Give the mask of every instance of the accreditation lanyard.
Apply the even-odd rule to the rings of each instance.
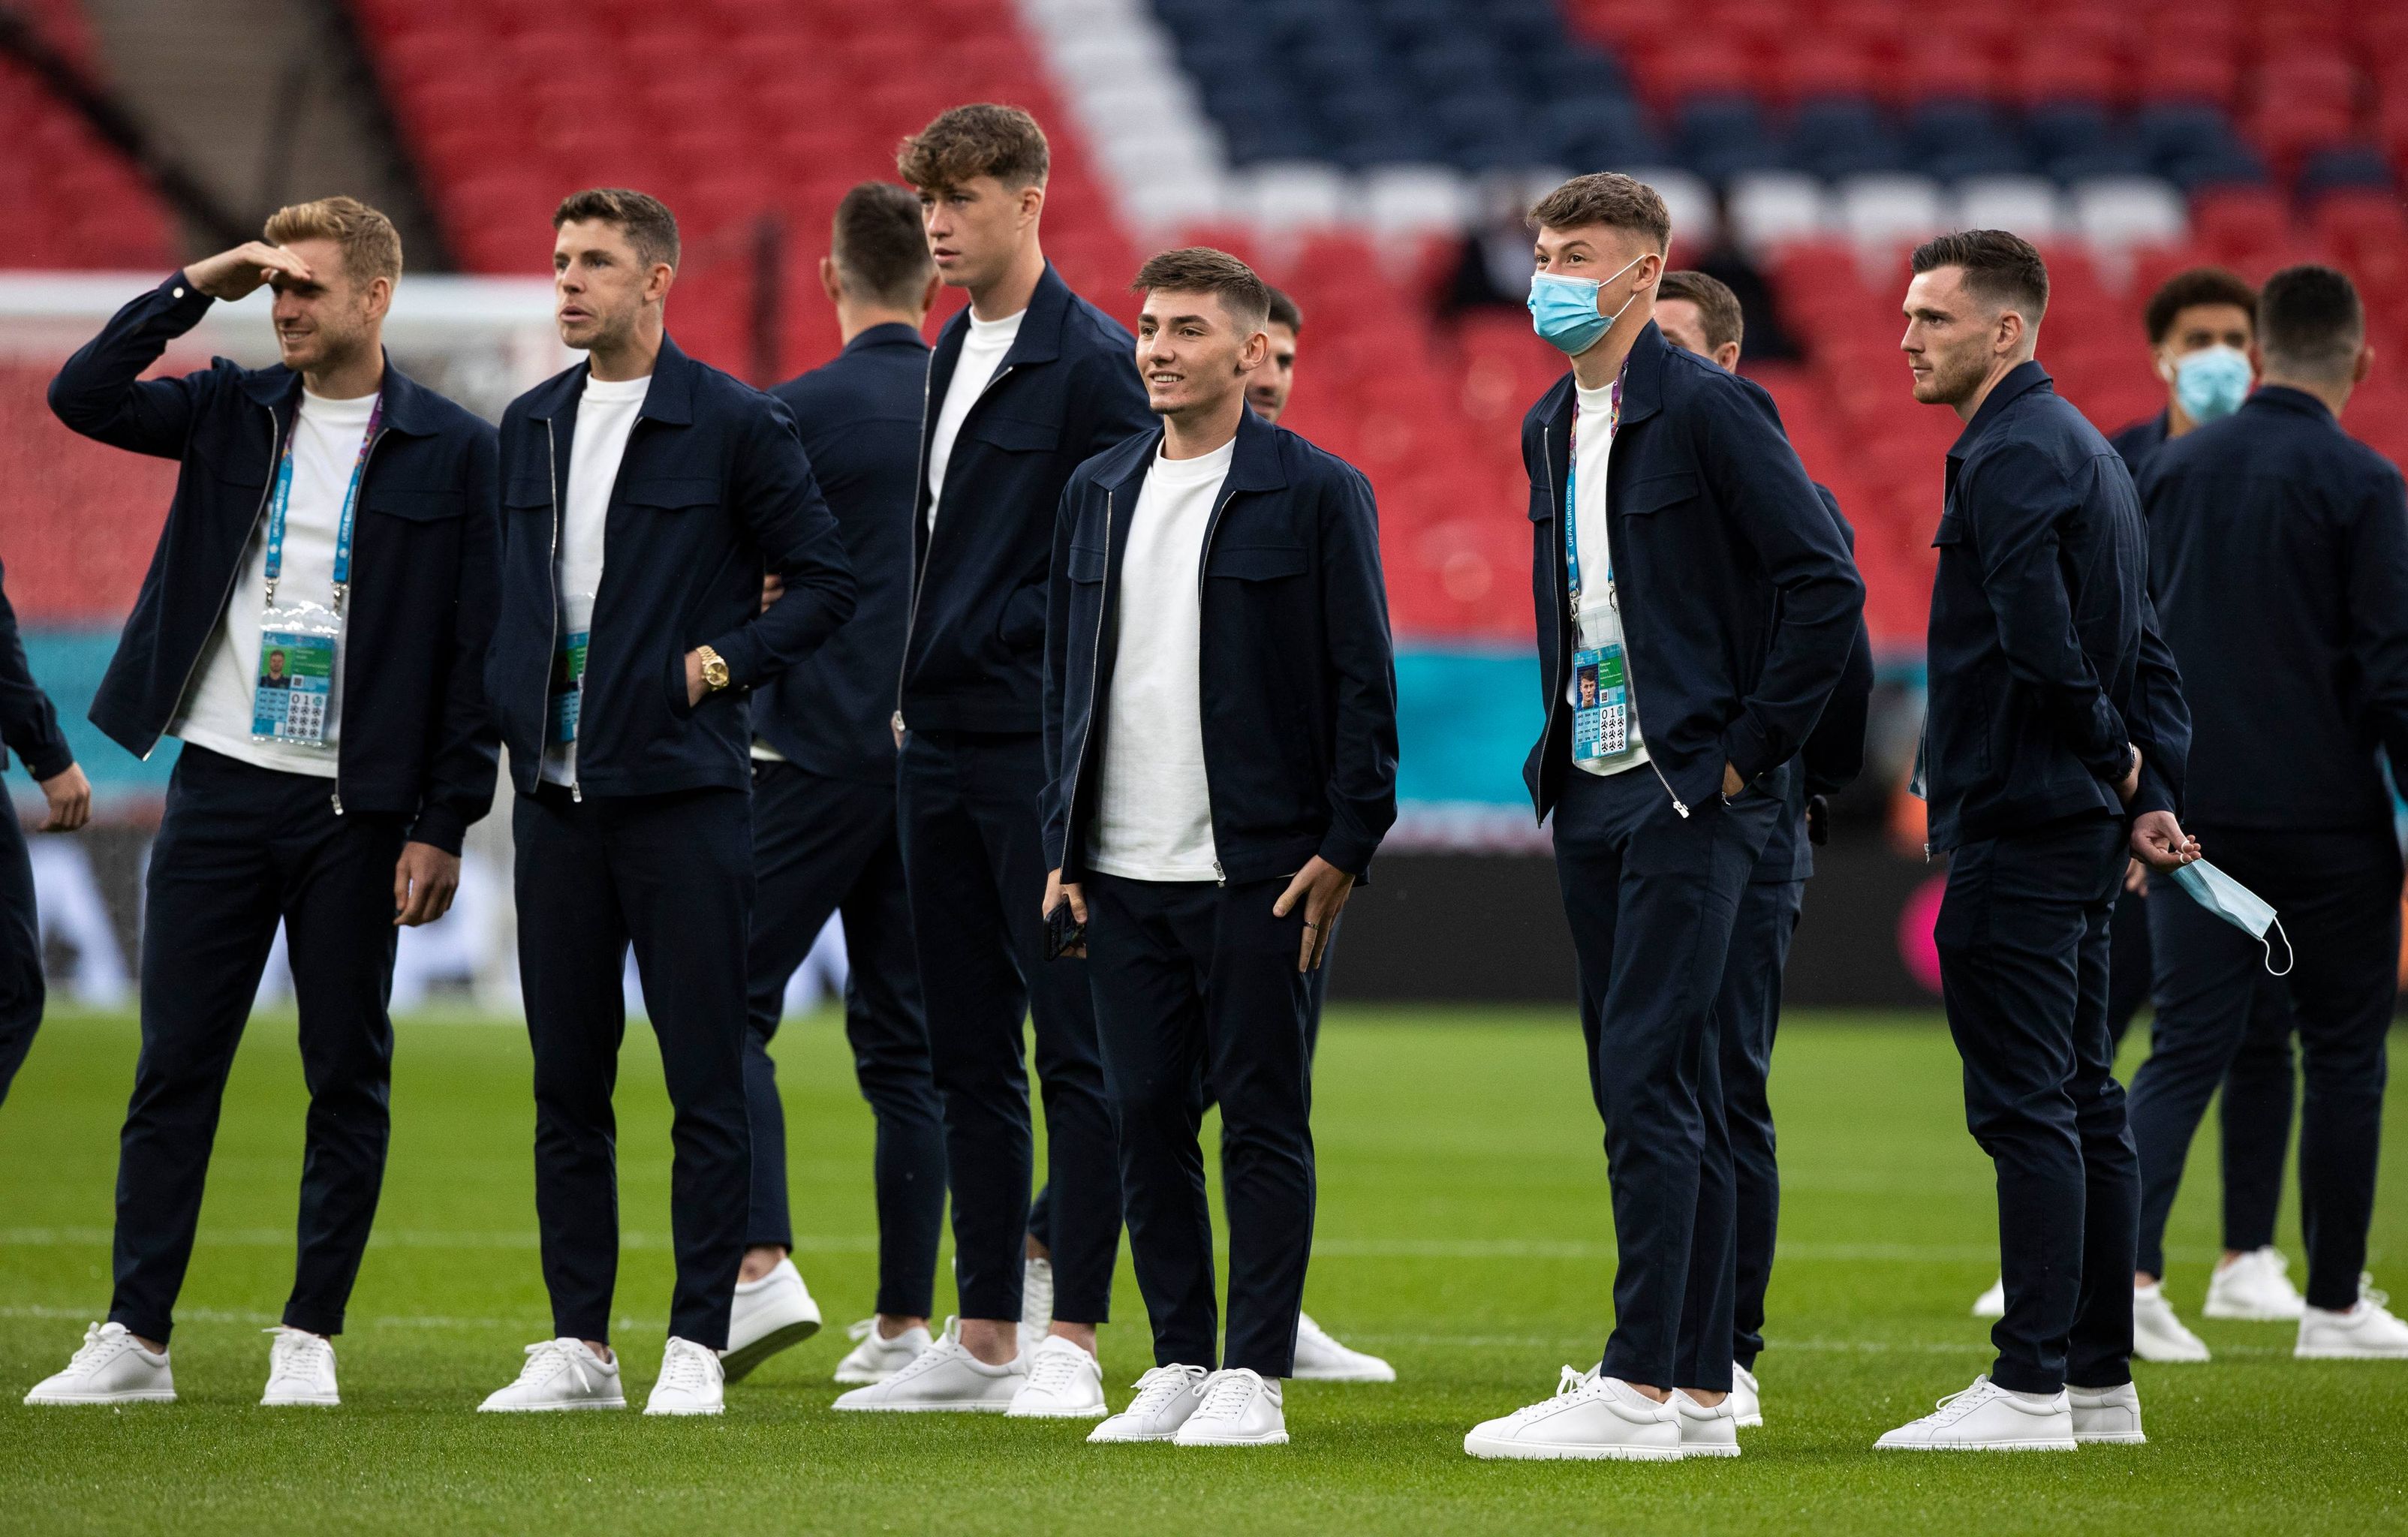
[[[1570,434],[1563,521],[1567,562],[1567,583],[1574,636],[1572,755],[1576,762],[1598,762],[1629,750],[1630,710],[1627,662],[1619,638],[1592,648],[1581,645],[1582,581],[1578,546],[1576,492],[1579,405],[1575,394]],[[1618,430],[1621,381],[1618,377],[1612,391],[1607,430],[1610,437]],[[1609,549],[1606,563],[1606,598],[1610,607],[1617,604]]]
[[[340,616],[348,591],[357,503],[366,463],[381,424],[381,394],[372,406],[342,502],[337,529],[332,580],[334,612]],[[281,556],[294,474],[294,444],[299,427],[297,411],[293,428],[287,434],[279,462],[269,512],[265,574],[265,601],[272,607],[280,573]]]

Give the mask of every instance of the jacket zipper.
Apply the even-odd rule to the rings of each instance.
[[[898,733],[906,729],[902,709],[903,683],[908,673],[910,642],[916,626],[916,617],[924,579],[925,565],[933,550],[933,522],[928,529],[929,551],[922,556],[915,576],[897,681],[896,706],[890,720],[893,729]],[[924,377],[923,425],[912,514],[917,520],[917,493],[926,483],[927,457],[931,434],[929,411],[932,400],[933,351],[928,369]],[[973,411],[993,389],[1014,369],[1007,363],[995,371],[972,403]],[[938,510],[933,497],[927,517],[933,519]],[[961,427],[966,429],[969,413],[966,410]],[[916,542],[919,530],[913,530]],[[959,444],[959,431],[954,445]]]
[[[1198,633],[1197,638],[1198,662],[1198,706],[1200,714],[1203,630],[1202,619],[1206,590],[1206,576],[1211,547],[1223,514],[1237,493],[1231,490],[1224,495],[1208,521],[1197,566]],[[1218,858],[1217,836],[1216,833],[1213,866],[1216,886],[1226,886],[1226,874]],[[1211,804],[1209,761],[1203,765],[1207,790],[1208,820]]]
[[[545,675],[549,677],[550,663],[558,647],[558,591],[557,553],[561,534],[561,519],[556,454],[556,436],[552,420],[546,418],[548,481],[552,498],[552,523],[551,552],[547,562],[547,591],[550,597],[549,640],[544,656]],[[573,777],[569,787],[573,803],[581,803],[581,785]],[[578,680],[580,697],[579,726],[582,729],[581,697],[582,676]],[[541,778],[539,751],[538,756],[538,782]],[[548,720],[548,698],[543,714]]]
[[[367,471],[372,463],[374,451],[389,430],[380,427],[375,438],[369,442],[364,453],[361,466],[359,490],[353,509],[355,518],[365,501]],[[333,812],[337,818],[345,815],[340,796],[341,761],[341,744],[337,740],[336,787],[329,796]],[[351,649],[347,644],[340,649],[347,681]],[[338,600],[337,607],[337,619],[343,619],[341,604]],[[339,733],[340,714],[338,709],[337,723]],[[348,585],[343,595],[348,596]],[[345,703],[349,702],[348,689]]]
[[[280,425],[272,406],[267,406],[271,427],[268,479],[236,562],[228,574],[218,609],[221,621],[247,562],[250,537],[257,533],[260,519],[264,516],[274,490],[277,460],[281,442]],[[200,662],[208,654],[209,648],[206,639],[187,669],[171,710],[170,721],[174,719],[173,711],[181,707]],[[154,733],[150,747],[141,756],[146,762],[155,750],[165,732],[164,723]]]
[[[1113,517],[1113,492],[1107,487],[1107,509],[1104,528],[1105,591],[1099,597],[1098,614],[1091,650],[1087,728],[1082,736],[1065,803],[1065,867],[1071,865],[1074,855],[1071,840],[1078,835],[1077,792],[1091,745],[1096,704],[1095,679],[1100,658],[1100,642],[1111,587],[1110,548]]]
[[[1647,761],[1682,819],[1689,818],[1691,811],[1670,784],[1652,752]],[[1635,670],[1631,668],[1627,629],[1624,629],[1625,687],[1634,725],[1640,715],[1636,704]],[[1553,499],[1552,477],[1551,432],[1542,424],[1542,459],[1547,470],[1550,495]],[[1560,690],[1555,687],[1554,658],[1550,656],[1549,735],[1556,708],[1560,701]],[[1580,641],[1577,615],[1571,616],[1572,646],[1577,649]],[[1568,506],[1561,516],[1576,519],[1577,508]],[[1609,582],[1609,602],[1619,605]],[[1554,561],[1548,562],[1552,593]],[[1611,560],[1611,524],[1609,519],[1608,547]],[[1556,598],[1555,606],[1565,607],[1562,599]],[[1609,444],[1609,468],[1612,448]]]

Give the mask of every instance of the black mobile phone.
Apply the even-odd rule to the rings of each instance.
[[[1074,918],[1070,903],[1066,897],[1046,914],[1046,959],[1058,959],[1082,947],[1085,940],[1085,925]]]

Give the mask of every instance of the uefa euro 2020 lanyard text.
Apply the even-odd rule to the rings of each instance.
[[[1576,492],[1580,405],[1575,394],[1570,437],[1563,515],[1569,596],[1576,647],[1573,662],[1574,708],[1572,755],[1577,762],[1596,762],[1628,750],[1630,716],[1628,682],[1624,646],[1619,637],[1595,648],[1582,648],[1583,580],[1578,548]],[[1618,377],[1612,387],[1607,430],[1610,442],[1618,428],[1622,383]],[[1609,549],[1606,560],[1605,600],[1609,606],[1619,609]]]
[[[370,412],[341,505],[335,541],[330,604],[304,600],[280,607],[277,594],[293,480],[297,419],[282,448],[270,503],[260,650],[256,676],[251,733],[253,740],[306,747],[326,746],[348,588],[358,500],[366,463],[381,422],[380,394]]]

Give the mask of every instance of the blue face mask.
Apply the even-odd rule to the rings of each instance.
[[[1567,278],[1548,273],[1533,273],[1527,304],[1538,336],[1570,356],[1581,355],[1596,344],[1636,299],[1636,292],[1611,317],[1598,313],[1598,294],[1603,285],[1599,280]],[[1646,258],[1636,258],[1603,282],[1611,282]]]
[[[2254,377],[2246,354],[2228,346],[2214,346],[2184,354],[2174,363],[2173,390],[2182,407],[2194,422],[2207,422],[2234,413],[2246,398]]]
[[[2255,937],[2266,947],[2266,968],[2273,975],[2286,975],[2294,963],[2291,948],[2272,906],[2229,875],[2203,859],[2177,867],[2172,874],[2176,883],[2203,908]],[[2271,944],[2265,937],[2270,929],[2286,939],[2286,961],[2282,972],[2273,971],[2271,960]]]

